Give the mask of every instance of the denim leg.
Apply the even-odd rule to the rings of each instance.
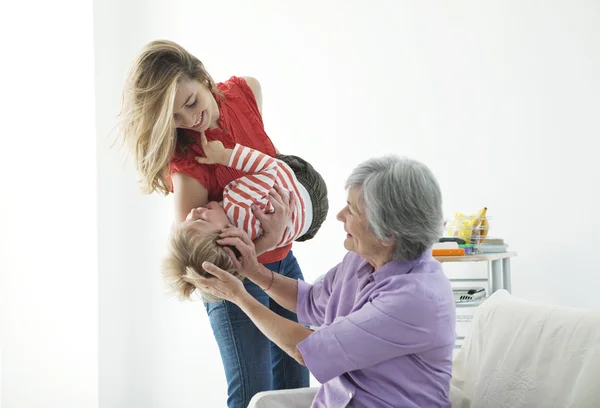
[[[205,304],[216,341],[218,345],[225,372],[228,388],[227,408],[246,408],[254,395],[259,392],[270,390],[272,386],[272,374],[270,348],[270,342],[239,307],[230,302],[224,301]],[[270,299],[258,286],[245,278],[244,285],[249,293],[267,307]]]
[[[270,341],[272,369],[273,369],[272,382],[272,390],[277,390],[303,388],[309,386],[309,372],[307,368],[301,365],[276,345]],[[295,279],[304,279],[299,265],[291,250],[288,255],[280,264],[279,273],[287,277]],[[273,299],[269,299],[269,306],[272,311],[281,316],[293,321],[297,322],[297,315],[276,303]]]
[[[227,408],[246,408],[254,395],[262,391],[308,387],[309,383],[308,369],[298,363],[265,337],[244,312],[238,306],[226,301],[205,304],[211,326],[220,351],[228,386]],[[296,322],[296,315],[279,306],[259,287],[246,278],[243,283],[247,291],[258,301],[278,314]],[[301,270],[291,251],[284,260],[264,265],[269,269],[295,279],[302,278]]]

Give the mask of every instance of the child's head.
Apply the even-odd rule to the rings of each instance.
[[[213,277],[202,269],[202,264],[206,261],[212,263],[242,280],[243,278],[236,270],[227,252],[216,242],[219,238],[219,233],[204,233],[195,228],[193,222],[186,221],[174,228],[169,241],[169,254],[163,263],[163,275],[169,284],[173,292],[181,299],[188,299],[194,290],[197,289],[194,285],[184,281],[183,277],[190,268],[203,277]],[[200,291],[201,296],[207,301],[211,302],[219,300],[206,293]]]
[[[230,222],[229,218],[221,205],[215,201],[211,201],[206,206],[194,208],[187,214],[184,224],[188,224],[199,232],[204,234],[211,233],[217,233],[228,226]]]

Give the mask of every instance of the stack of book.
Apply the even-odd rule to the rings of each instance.
[[[432,252],[433,256],[461,256],[468,255],[502,253],[507,252],[508,248],[508,244],[501,238],[485,238],[479,243],[472,244],[474,243],[465,244],[463,239],[455,238],[441,238],[439,243],[434,244]]]
[[[432,256],[464,256],[465,252],[464,248],[460,248],[459,244],[456,242],[438,242],[433,245],[432,252]]]
[[[479,244],[478,249],[478,253],[500,253],[507,252],[508,248],[508,244],[504,242],[503,238],[486,238]]]

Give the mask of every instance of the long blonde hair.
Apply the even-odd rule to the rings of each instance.
[[[155,40],[143,47],[134,60],[129,71],[123,91],[122,106],[119,116],[119,135],[123,143],[134,155],[135,164],[142,177],[141,188],[143,193],[149,194],[155,191],[168,195],[172,189],[169,180],[169,164],[174,154],[177,143],[177,135],[173,118],[173,107],[178,84],[181,79],[197,80],[206,86],[211,92],[221,95],[213,80],[206,70],[202,62],[176,43],[168,40]]]
[[[169,253],[162,262],[162,274],[168,284],[170,291],[180,299],[189,299],[194,290],[198,290],[202,298],[209,302],[220,300],[188,283],[183,278],[187,272],[209,278],[213,276],[203,270],[202,265],[205,261],[210,262],[233,275],[243,281],[243,276],[238,273],[231,259],[225,250],[216,241],[220,239],[219,234],[200,234],[186,222],[175,225],[169,241]]]

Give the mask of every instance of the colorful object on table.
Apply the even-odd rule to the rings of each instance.
[[[477,247],[476,244],[464,244],[460,245],[459,243],[459,248],[463,248],[465,253],[465,254],[469,254],[473,253],[477,251]]]
[[[434,257],[437,256],[464,256],[465,254],[465,249],[463,248],[443,248],[435,249],[436,248],[432,249],[432,254]]]
[[[455,214],[454,218],[445,224],[446,231],[444,239],[453,238],[457,238],[463,240],[465,244],[478,244],[487,237],[489,230],[489,223],[487,217],[487,207],[483,207],[476,215],[465,215],[464,213],[458,212]]]

